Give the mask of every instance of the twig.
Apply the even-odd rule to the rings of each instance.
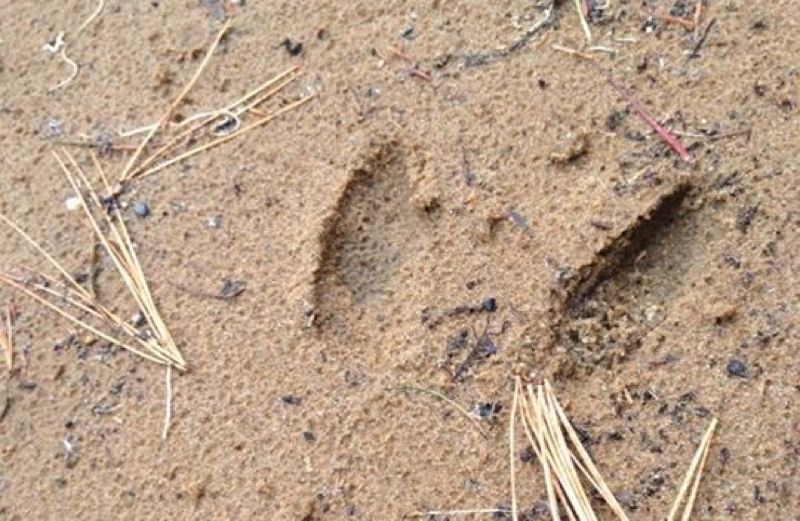
[[[695,32],[694,37],[697,41],[699,34],[698,35],[703,8],[703,0],[697,0],[695,6],[693,20],[693,28]]]
[[[0,336],[0,347],[2,347],[4,351],[4,356],[6,363],[9,373],[13,368],[13,316],[11,304],[6,304],[5,309],[5,334]]]
[[[719,134],[710,135],[701,133],[680,131],[671,129],[671,132],[678,136],[689,137],[697,139],[702,139],[708,141],[715,141],[725,139],[742,135],[746,135],[753,130],[749,128],[747,129],[737,130]]]
[[[647,125],[659,135],[682,159],[688,163],[693,161],[692,157],[676,136],[658,122],[641,102],[640,102],[624,87],[613,78],[611,71],[602,66],[591,56],[576,50],[558,45],[552,45],[553,49],[568,53],[583,59],[595,67],[603,74],[610,85],[625,99],[628,104]]]
[[[677,137],[659,123],[641,103],[629,92],[620,84],[615,81],[611,75],[610,71],[604,71],[607,80],[629,104],[645,123],[653,129],[681,158],[683,160],[688,163],[692,162],[692,157],[686,149],[680,142]]]
[[[695,22],[682,18],[669,15],[658,15],[657,17],[660,21],[671,24],[680,26],[687,30],[695,30]]]

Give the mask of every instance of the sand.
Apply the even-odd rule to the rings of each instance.
[[[285,102],[316,92],[315,100],[232,143],[127,186],[120,199],[155,297],[191,369],[174,377],[173,419],[167,440],[160,439],[164,405],[164,369],[100,342],[82,342],[83,333],[29,299],[0,288],[0,302],[16,301],[15,370],[0,377],[7,408],[0,424],[0,519],[146,519],[395,520],[423,510],[510,507],[507,427],[515,374],[533,383],[548,377],[602,472],[634,520],[663,519],[711,417],[719,419],[693,519],[796,519],[799,511],[800,421],[797,348],[798,260],[798,27],[797,2],[707,1],[701,32],[715,20],[696,56],[694,32],[647,18],[673,10],[690,20],[694,2],[617,1],[591,26],[595,42],[617,52],[591,52],[666,126],[678,132],[695,161],[685,164],[635,115],[595,68],[550,46],[582,47],[583,32],[571,1],[555,6],[555,23],[532,34],[527,45],[516,45],[544,11],[525,1],[431,1],[421,2],[246,2],[199,82],[177,112],[182,117],[224,104],[293,64],[303,65],[303,77],[279,96]],[[108,2],[101,14],[77,37],[74,32],[94,9],[93,2],[4,2],[0,9],[0,208],[78,273],[89,268],[91,231],[63,202],[71,194],[51,155],[57,141],[154,123],[195,70],[226,13],[215,1]],[[526,519],[547,519],[542,475],[520,445],[517,494]],[[0,230],[0,269],[42,264],[34,253],[7,228]],[[135,311],[103,256],[98,297],[127,316]],[[67,52],[81,67],[68,86],[47,92],[69,74],[69,67],[41,48],[60,31],[67,31]],[[475,414],[483,431],[447,402],[408,386],[435,390]],[[230,299],[211,298],[227,280],[245,282],[245,291]],[[114,151],[102,164],[117,173],[129,155]],[[130,207],[143,199],[151,216],[137,219]],[[72,147],[82,166],[90,165],[87,150]]]

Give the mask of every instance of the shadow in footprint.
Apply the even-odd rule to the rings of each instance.
[[[314,276],[314,292],[317,327],[323,329],[345,335],[368,307],[384,307],[390,304],[398,282],[399,272],[410,251],[420,244],[419,230],[423,223],[409,203],[411,193],[406,172],[406,157],[404,149],[398,143],[390,142],[373,148],[359,167],[353,169],[332,213],[326,222],[322,236],[320,261]]]

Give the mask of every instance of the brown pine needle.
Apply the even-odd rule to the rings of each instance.
[[[4,283],[26,294],[46,307],[54,311],[71,322],[100,338],[129,351],[139,356],[160,364],[166,363],[165,361],[129,345],[117,339],[71,314],[65,311],[37,293],[6,274],[0,273],[0,282]]]
[[[160,148],[142,162],[128,177],[132,178],[141,177],[141,173],[145,171],[152,163],[200,130],[218,119],[227,112],[237,116],[251,110],[271,97],[284,88],[299,76],[295,76],[300,66],[294,66],[279,74],[237,100],[196,123],[172,138]],[[270,89],[254,101],[238,109],[236,108],[249,101],[255,96],[260,95],[265,89]]]
[[[157,165],[135,176],[140,179],[154,174],[172,165],[188,158],[232,140],[256,128],[263,126],[281,115],[310,101],[315,96],[311,95],[291,103],[271,114],[237,131],[204,144]]]
[[[207,51],[205,56],[192,77],[181,92],[169,106],[156,125],[153,126],[142,141],[137,149],[127,163],[120,177],[120,182],[124,182],[128,180],[131,173],[142,152],[156,133],[171,117],[172,113],[188,94],[197,81],[209,62],[214,52],[225,34],[229,29],[232,19],[228,19],[217,34],[211,45]]]
[[[682,517],[682,521],[687,521],[689,520],[699,486],[709,449],[712,437],[717,424],[717,419],[713,418],[695,454],[677,495],[676,499],[668,516],[668,521],[674,521],[685,496],[691,485],[691,491],[685,505]]]
[[[89,209],[88,203],[79,187],[75,178],[56,152],[54,155],[67,179],[77,196],[81,198],[84,213],[111,257],[117,270],[146,319],[156,338],[153,348],[182,371],[185,367],[185,363],[157,309],[123,219],[118,212],[114,220],[105,212],[101,212],[108,227],[111,231],[110,237],[106,237],[101,230],[98,223]],[[74,159],[67,151],[62,150],[69,162],[88,191],[93,202],[99,208],[104,208],[99,197]],[[107,179],[100,168],[99,171],[104,183],[108,189]]]
[[[523,393],[520,400],[522,412],[523,427],[527,437],[542,466],[552,518],[556,520],[560,519],[560,503],[568,518],[575,521],[596,521],[597,517],[592,507],[590,497],[582,482],[582,476],[596,489],[611,508],[617,519],[627,521],[627,516],[600,475],[555,396],[548,381],[535,390],[531,384],[527,389],[527,396]],[[522,384],[517,380],[517,386]]]
[[[0,220],[10,227],[49,262],[51,265],[57,269],[77,292],[88,297],[88,293],[59,262],[58,262],[36,241],[16,224],[0,212]]]

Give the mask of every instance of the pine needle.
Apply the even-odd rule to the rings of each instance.
[[[683,511],[682,521],[687,521],[689,520],[699,486],[709,449],[712,437],[717,424],[717,419],[713,418],[695,454],[677,495],[676,499],[668,516],[668,521],[674,521],[679,509],[690,486],[691,490]]]
[[[300,66],[294,66],[272,78],[261,85],[227,106],[212,112],[194,124],[171,139],[147,158],[130,174],[129,178],[136,178],[154,162],[181,142],[187,139],[201,129],[215,121],[221,116],[231,114],[238,117],[267,100],[297,78],[296,74]],[[239,107],[263,92],[267,89],[271,89],[250,104]],[[189,118],[178,126],[187,125],[197,118]]]
[[[45,284],[0,271],[0,282],[28,296],[80,328],[110,343],[152,362],[167,366],[166,409],[162,437],[167,435],[171,418],[172,387],[171,382],[171,369],[185,370],[186,363],[156,305],[129,233],[118,208],[112,204],[108,211],[84,172],[68,151],[62,149],[61,153],[53,152],[54,158],[80,201],[83,212],[93,232],[99,240],[148,325],[148,330],[141,332],[102,304],[70,275],[69,271],[18,225],[0,213],[0,220],[11,228],[40,254],[63,276],[66,286],[62,292],[56,289],[61,283],[48,275],[32,272]],[[96,156],[91,156],[107,194],[111,192],[111,188]],[[83,318],[79,314],[90,317],[103,325],[97,326]],[[108,328],[124,334],[122,337],[109,333]],[[95,216],[95,210],[103,216],[99,221]],[[11,336],[2,342],[10,344]],[[6,349],[7,364],[9,350]]]
[[[581,25],[587,44],[591,44],[592,40],[592,36],[590,28],[580,0],[574,0],[574,4],[576,8]]]
[[[590,498],[582,482],[582,476],[596,489],[611,508],[617,519],[627,521],[627,516],[603,480],[555,396],[548,381],[534,389],[530,384],[526,398],[524,394],[521,401],[523,424],[527,436],[542,465],[551,513],[554,520],[560,519],[559,502],[570,520],[580,521],[598,521],[592,506]]]
[[[6,304],[5,309],[5,332],[0,331],[0,347],[2,347],[4,352],[4,357],[9,373],[13,368],[13,326],[12,309],[11,304]]]
[[[142,152],[147,146],[158,130],[169,121],[173,112],[188,94],[197,81],[209,62],[212,56],[231,24],[230,19],[225,22],[213,41],[206,54],[192,77],[172,103],[168,107],[157,124],[152,127],[140,144],[126,165],[120,177],[120,182],[124,182],[128,180],[131,173]]]
[[[135,176],[140,179],[156,173],[161,170],[195,155],[232,140],[254,129],[262,126],[270,122],[279,116],[310,101],[313,97],[313,94],[289,104],[273,113],[262,118],[249,125],[244,127],[237,131],[226,136],[221,137],[183,153],[171,159],[157,165]]]

